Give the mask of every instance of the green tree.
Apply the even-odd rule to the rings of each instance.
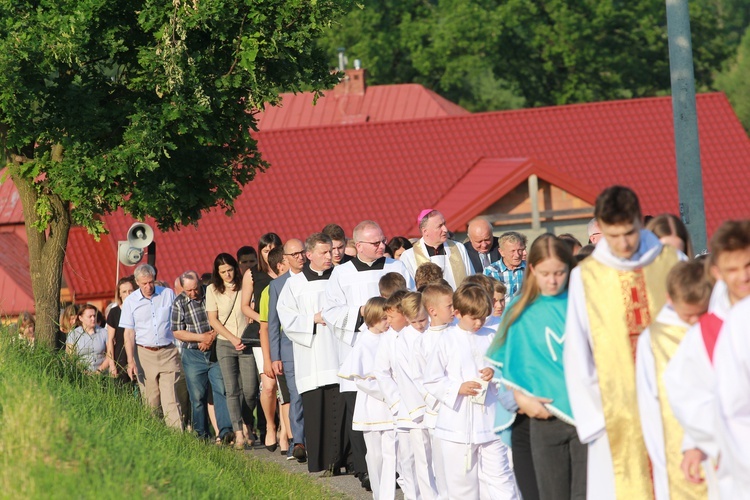
[[[344,45],[350,58],[361,58],[378,83],[416,81],[473,110],[507,107],[550,105],[668,94],[670,87],[665,5],[663,0],[545,0],[436,0],[432,2],[411,0],[400,5],[404,12],[397,16],[381,16],[384,2],[365,2],[363,10],[352,12],[338,27],[327,34],[323,41],[330,48]],[[730,53],[731,47],[723,39],[725,32],[717,3],[731,0],[703,0],[691,3],[696,77],[699,89],[711,88],[713,75]],[[377,63],[385,53],[393,63],[384,66]],[[373,32],[385,33],[374,41]]]
[[[717,77],[716,82],[717,88],[725,92],[732,105],[734,110],[746,131],[750,132],[750,28],[748,28],[745,33],[736,55],[730,62],[726,70]]]
[[[407,43],[412,27],[421,25],[428,17],[433,7],[428,0],[363,0],[354,8],[323,33],[318,42],[319,46],[328,53],[329,59],[333,66],[338,65],[337,53],[340,48],[345,48],[350,61],[357,58],[362,60],[368,71],[368,81],[377,84],[412,83],[419,76],[412,63]]]
[[[323,53],[312,42],[333,18],[349,7],[349,0],[178,0],[166,1],[102,0],[19,0],[0,4],[0,161],[19,191],[24,211],[40,340],[51,345],[58,312],[63,259],[70,225],[79,223],[97,236],[105,230],[99,216],[120,208],[139,219],[152,215],[162,230],[199,221],[203,211],[217,205],[230,213],[243,185],[266,167],[249,132],[256,126],[252,111],[278,99],[279,90],[322,89],[334,83]]]

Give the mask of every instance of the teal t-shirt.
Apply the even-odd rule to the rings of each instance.
[[[555,296],[540,295],[532,304],[528,306],[510,327],[503,345],[489,356],[501,369],[503,383],[534,396],[552,399],[552,403],[547,405],[549,412],[568,423],[574,424],[565,382],[563,362],[563,352],[565,333],[565,322],[568,300],[568,292],[566,290]],[[517,301],[513,301],[506,312],[510,311]]]

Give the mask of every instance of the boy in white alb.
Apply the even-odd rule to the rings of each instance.
[[[436,443],[434,433],[440,402],[424,388],[423,381],[428,359],[435,350],[440,337],[454,320],[453,297],[453,289],[447,284],[429,284],[422,290],[422,301],[428,313],[430,324],[427,330],[414,341],[410,363],[412,378],[425,403],[425,411],[422,422],[430,437],[431,459],[438,498],[447,499],[447,484],[445,480],[445,475],[441,473],[444,467],[440,450]]]
[[[423,414],[425,404],[413,382],[399,370],[398,359],[401,338],[408,326],[408,322],[403,313],[402,303],[405,297],[416,295],[399,289],[386,300],[386,312],[391,329],[384,334],[376,356],[375,365],[375,376],[395,419],[397,439],[397,469],[399,476],[398,482],[406,499],[423,498],[418,492],[417,477],[414,454],[411,444],[409,430],[417,425],[411,418]]]
[[[750,296],[736,304],[732,309],[726,321],[723,332],[716,349],[716,373],[718,389],[718,415],[717,435],[724,467],[732,479],[730,498],[737,499],[750,499],[750,328]],[[750,288],[750,257],[745,272],[745,285]]]
[[[464,284],[454,293],[453,302],[458,323],[441,335],[424,372],[423,384],[429,393],[441,402],[434,434],[443,457],[443,470],[435,473],[445,475],[447,486],[447,497],[453,499],[518,499],[515,480],[507,459],[507,448],[493,431],[498,390],[492,380],[494,373],[484,356],[494,337],[494,331],[482,326],[492,310],[491,298],[483,288],[475,284]]]
[[[750,374],[750,271],[750,219],[731,223],[734,228],[732,241],[726,246],[734,250],[725,253],[724,264],[727,272],[723,277],[729,290],[730,299],[735,301],[716,346],[714,358],[718,391],[718,406],[717,435],[723,466],[731,478],[731,498],[750,498]]]
[[[707,311],[712,288],[705,271],[704,262],[690,261],[677,263],[670,271],[667,277],[667,302],[651,325],[642,332],[638,339],[636,358],[636,382],[639,410],[644,439],[651,462],[656,500],[667,500],[671,498],[690,499],[704,499],[708,497],[705,484],[694,484],[686,481],[680,469],[684,431],[674,416],[667,400],[663,380],[664,369],[690,327]]]
[[[721,459],[719,445],[717,441],[717,382],[715,368],[719,364],[715,356],[715,349],[723,333],[723,324],[733,305],[750,295],[750,288],[742,278],[750,251],[750,221],[727,221],[719,227],[709,242],[709,269],[712,276],[717,280],[710,299],[708,312],[688,332],[665,370],[664,381],[668,398],[675,416],[685,430],[682,470],[687,480],[694,483],[705,481],[700,464],[708,459],[714,464],[704,473],[711,479],[714,467],[718,488],[713,488],[709,481],[709,494],[714,498],[732,498],[732,479],[726,466],[726,461]]]
[[[352,428],[363,432],[367,450],[365,457],[374,500],[389,500],[395,498],[396,458],[396,435],[393,415],[375,378],[374,368],[376,355],[384,334],[390,327],[385,310],[386,300],[381,297],[372,297],[364,306],[363,315],[367,330],[361,331],[359,337],[350,354],[341,366],[339,377],[355,382],[357,389]]]
[[[436,477],[433,470],[431,437],[424,420],[427,405],[423,396],[423,385],[420,389],[414,381],[416,377],[413,368],[415,347],[429,326],[429,316],[423,302],[421,293],[410,293],[401,300],[401,309],[404,316],[409,323],[401,332],[396,343],[396,368],[402,401],[401,407],[404,413],[397,421],[397,427],[406,431],[411,448],[417,491],[417,498],[428,499],[437,499]]]

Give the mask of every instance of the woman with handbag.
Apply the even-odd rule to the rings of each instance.
[[[225,384],[227,405],[235,434],[235,449],[245,449],[246,437],[243,432],[240,393],[242,393],[252,412],[258,384],[255,357],[250,353],[241,353],[246,347],[241,338],[248,321],[241,309],[242,278],[237,262],[231,254],[221,253],[214,260],[212,280],[206,291],[206,309],[211,326],[217,334],[216,352]]]

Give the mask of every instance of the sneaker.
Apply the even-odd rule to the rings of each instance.
[[[297,459],[298,463],[307,463],[307,456],[304,444],[299,443],[294,445],[293,452],[292,451],[293,458]]]

